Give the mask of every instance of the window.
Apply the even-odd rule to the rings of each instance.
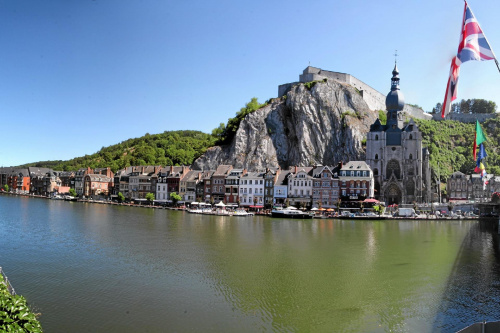
[[[413,155],[411,154],[409,154],[409,159],[412,160],[413,159]]]
[[[378,160],[378,154],[375,154],[375,160]]]
[[[378,135],[375,135],[375,141],[378,141],[379,139]]]

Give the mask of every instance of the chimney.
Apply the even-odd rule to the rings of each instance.
[[[296,175],[297,171],[297,167],[295,164],[294,168],[294,172]]]
[[[170,173],[173,173],[174,172],[174,168],[172,164],[170,167]]]
[[[241,176],[243,176],[247,174],[248,172],[249,171],[245,168],[246,169],[243,169]]]

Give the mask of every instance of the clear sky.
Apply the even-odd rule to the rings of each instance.
[[[382,1],[336,0],[287,1],[257,0],[248,1],[85,0],[0,0],[0,167],[44,160],[64,160],[97,152],[101,148],[132,138],[174,130],[193,129],[207,133],[232,116],[254,96],[261,102],[277,96],[279,84],[297,81],[300,73],[309,65],[353,75],[384,94],[390,90],[390,81],[396,48],[401,79],[400,86],[407,103],[421,105],[426,112],[443,100],[451,59],[457,51],[464,2],[459,0]],[[482,98],[495,101],[500,107],[500,75],[493,61],[462,64],[457,99]],[[500,54],[500,1],[469,0],[469,3],[494,51]]]

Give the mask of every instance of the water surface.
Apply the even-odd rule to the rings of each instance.
[[[40,319],[45,332],[184,332],[188,331],[239,332],[271,331],[282,332],[429,332],[433,331],[454,332],[476,321],[500,319],[498,245],[495,235],[471,221],[361,221],[339,220],[290,220],[261,217],[225,217],[194,215],[183,212],[4,196],[0,197],[0,263],[15,287],[41,315]]]

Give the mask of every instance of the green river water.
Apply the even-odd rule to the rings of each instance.
[[[40,320],[45,332],[379,332],[454,332],[477,321],[500,320],[500,274],[497,236],[474,221],[410,221],[291,220],[262,217],[225,217],[197,215],[176,211],[48,200],[2,195],[0,199],[0,264],[19,294],[24,295],[35,311],[41,313]]]

